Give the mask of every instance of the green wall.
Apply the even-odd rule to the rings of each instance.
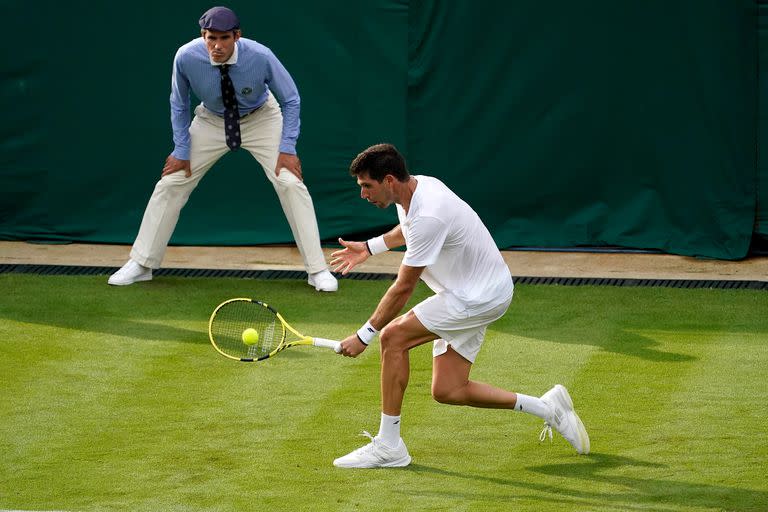
[[[534,1],[285,0],[279,3],[229,2],[241,17],[244,34],[270,46],[295,77],[302,96],[302,133],[298,147],[324,239],[332,243],[338,236],[359,237],[388,228],[396,221],[393,210],[380,211],[364,203],[346,168],[354,155],[369,144],[390,140],[404,151],[414,172],[439,176],[471,203],[489,226],[500,247],[538,246],[549,247],[618,246],[728,259],[746,256],[753,233],[765,235],[765,172],[754,151],[758,140],[758,12],[752,0],[538,2]],[[168,107],[171,61],[176,48],[197,35],[197,17],[211,5],[199,1],[162,3],[137,1],[125,8],[82,2],[14,3],[7,7],[6,26],[23,26],[35,18],[37,35],[30,46],[4,45],[0,101],[5,116],[0,141],[0,239],[131,243],[164,159],[172,148]],[[172,244],[243,245],[290,242],[291,236],[275,196],[258,165],[245,153],[227,155],[210,171],[185,208]]]
[[[758,47],[759,59],[758,64],[759,72],[758,76],[759,94],[757,157],[758,162],[756,179],[757,193],[757,208],[755,228],[755,234],[756,244],[768,251],[768,91],[766,87],[768,83],[768,0],[758,0],[758,32],[759,42]]]

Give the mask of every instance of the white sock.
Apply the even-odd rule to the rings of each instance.
[[[539,398],[517,393],[517,400],[514,408],[515,410],[532,414],[546,421],[550,414],[550,407]]]
[[[397,447],[400,437],[400,424],[401,416],[390,416],[383,413],[381,415],[380,428],[377,437],[386,445],[392,448]]]

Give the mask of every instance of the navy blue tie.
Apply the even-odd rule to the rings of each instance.
[[[233,151],[238,149],[241,144],[239,110],[236,95],[233,83],[228,72],[229,64],[224,64],[219,66],[221,74],[221,84],[222,96],[225,109],[224,118],[226,142],[227,146]]]

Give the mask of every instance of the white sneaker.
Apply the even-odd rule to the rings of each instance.
[[[314,287],[317,291],[334,292],[338,290],[338,281],[328,269],[308,275],[308,284]]]
[[[121,268],[109,277],[108,282],[109,285],[123,286],[132,284],[136,282],[144,281],[148,281],[152,279],[152,269],[142,266],[130,258],[129,261]]]
[[[543,429],[540,435],[540,441],[544,441],[547,433],[552,440],[552,428],[554,427],[576,450],[580,454],[588,454],[590,450],[590,441],[585,427],[573,408],[573,403],[565,387],[558,384],[539,398],[550,406],[552,412],[550,416],[546,421]]]
[[[342,457],[338,458],[333,461],[334,466],[344,468],[374,468],[403,467],[409,465],[411,461],[411,457],[402,439],[398,439],[398,446],[394,448],[387,447],[378,437],[374,437],[365,431],[361,434],[371,439],[370,443]]]

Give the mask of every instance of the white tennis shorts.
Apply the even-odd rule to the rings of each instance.
[[[473,363],[481,348],[488,325],[502,317],[510,305],[512,297],[499,304],[474,304],[470,306],[450,292],[442,292],[428,298],[414,307],[413,312],[422,324],[431,332],[439,336],[433,343],[433,358],[443,354],[448,350],[448,344],[464,358]]]

